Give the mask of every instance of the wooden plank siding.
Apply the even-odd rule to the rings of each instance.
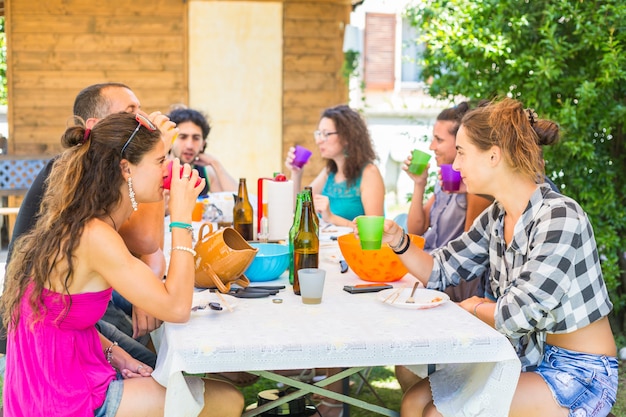
[[[189,94],[188,67],[188,0],[148,0],[95,2],[90,0],[9,0],[5,8],[8,51],[9,110],[9,152],[16,154],[44,153],[53,154],[60,150],[59,138],[71,116],[72,103],[77,92],[89,84],[107,81],[116,81],[128,84],[136,93],[146,111],[167,111],[171,103],[188,103]],[[316,148],[312,133],[316,128],[322,109],[331,106],[348,102],[348,88],[341,75],[344,27],[349,23],[352,0],[283,0],[283,113],[283,159],[289,147],[297,143],[312,149]],[[308,183],[322,167],[319,159],[307,170],[304,182]]]
[[[321,113],[326,107],[348,103],[348,88],[340,72],[343,61],[343,45],[344,27],[348,24],[351,7],[350,1],[344,0],[307,1],[287,0],[284,4],[284,41],[283,80],[284,97],[283,106],[283,159],[290,147],[297,143],[313,150],[317,148],[312,133],[316,128]],[[318,158],[312,158],[310,167],[304,172],[303,185],[310,183],[321,169],[324,162]]]
[[[46,154],[54,154],[60,150],[59,138],[71,118],[73,101],[78,91],[88,85],[100,82],[113,81],[126,83],[135,91],[146,111],[167,110],[171,103],[184,102],[188,100],[186,50],[186,7],[182,1],[164,0],[151,0],[94,2],[87,0],[9,0],[6,5],[9,95],[8,100],[9,152],[18,155],[36,151]]]

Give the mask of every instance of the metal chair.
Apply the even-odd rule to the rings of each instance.
[[[383,400],[376,391],[375,389],[368,380],[371,374],[373,367],[369,367],[364,370],[357,373],[360,379],[357,386],[355,390],[355,395],[359,395],[363,387],[363,386],[367,386],[371,393],[375,396],[378,401],[383,407],[388,408]]]

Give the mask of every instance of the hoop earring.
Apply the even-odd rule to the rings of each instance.
[[[129,195],[133,211],[137,211],[138,210],[138,206],[137,202],[135,198],[135,193],[132,186],[132,178],[129,176],[127,181],[129,190]]]

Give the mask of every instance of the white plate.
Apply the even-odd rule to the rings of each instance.
[[[320,225],[320,241],[330,241],[332,236],[336,237],[354,232],[352,228],[350,227],[335,226],[331,224],[326,224],[326,226]]]
[[[377,296],[378,300],[397,308],[414,309],[424,309],[436,307],[450,300],[449,296],[446,293],[435,290],[422,288],[417,288],[414,295],[415,303],[406,303],[406,301],[409,297],[413,287],[408,288],[396,288],[384,290],[378,293]]]
[[[209,307],[192,311],[192,314],[205,314],[210,312],[215,313],[229,312],[229,311],[225,303],[221,300],[219,296],[213,292],[209,290],[205,290],[203,291],[194,293],[192,306],[200,306],[205,305],[210,302],[219,303],[223,309],[221,310],[213,310]],[[222,294],[222,296],[233,310],[237,306],[238,302],[238,298],[228,295]]]

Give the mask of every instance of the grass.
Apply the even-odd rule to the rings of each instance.
[[[393,367],[374,367],[370,376],[369,381],[374,387],[379,395],[383,400],[388,408],[399,411],[402,394],[399,386],[394,376]],[[618,389],[617,401],[612,411],[615,416],[626,416],[626,391],[623,387],[626,382],[626,364],[620,360],[619,375],[619,385],[622,389]],[[262,378],[256,383],[248,387],[242,389],[245,399],[245,404],[248,405],[255,403],[257,393],[266,390],[276,388],[276,382]],[[356,383],[351,386],[351,396],[358,398],[371,403],[377,403],[376,399],[365,385],[359,395],[354,394],[358,385],[358,377],[351,376]],[[375,417],[380,415],[362,409],[357,407],[351,407],[350,415],[353,417]],[[0,377],[0,407],[2,397],[3,379]]]
[[[399,409],[402,395],[399,384],[395,378],[393,367],[374,367],[368,380],[385,403],[386,407],[399,412]],[[261,377],[258,382],[253,385],[242,389],[244,396],[246,406],[257,402],[257,393],[266,390],[277,388],[276,382]],[[354,374],[351,379],[355,384],[351,384],[350,395],[370,403],[381,405],[365,384],[362,388],[359,395],[356,395],[356,390],[359,384],[360,378]],[[374,413],[357,407],[351,406],[350,417],[380,417],[380,414]]]
[[[401,391],[394,374],[393,367],[374,367],[370,376],[369,381],[383,400],[388,408],[399,412],[402,395]],[[623,388],[626,381],[626,363],[620,360],[619,375],[619,386],[617,400],[612,412],[616,416],[626,416],[626,389]],[[242,390],[245,398],[245,404],[248,405],[255,403],[257,393],[265,390],[277,388],[276,382],[262,378],[258,382]],[[360,379],[357,375],[350,378],[356,383],[351,385],[351,396],[358,398],[371,403],[377,403],[375,396],[374,397],[365,385],[359,395],[355,395],[356,388]],[[364,410],[358,407],[351,406],[350,413],[350,417],[375,417],[381,415]]]

